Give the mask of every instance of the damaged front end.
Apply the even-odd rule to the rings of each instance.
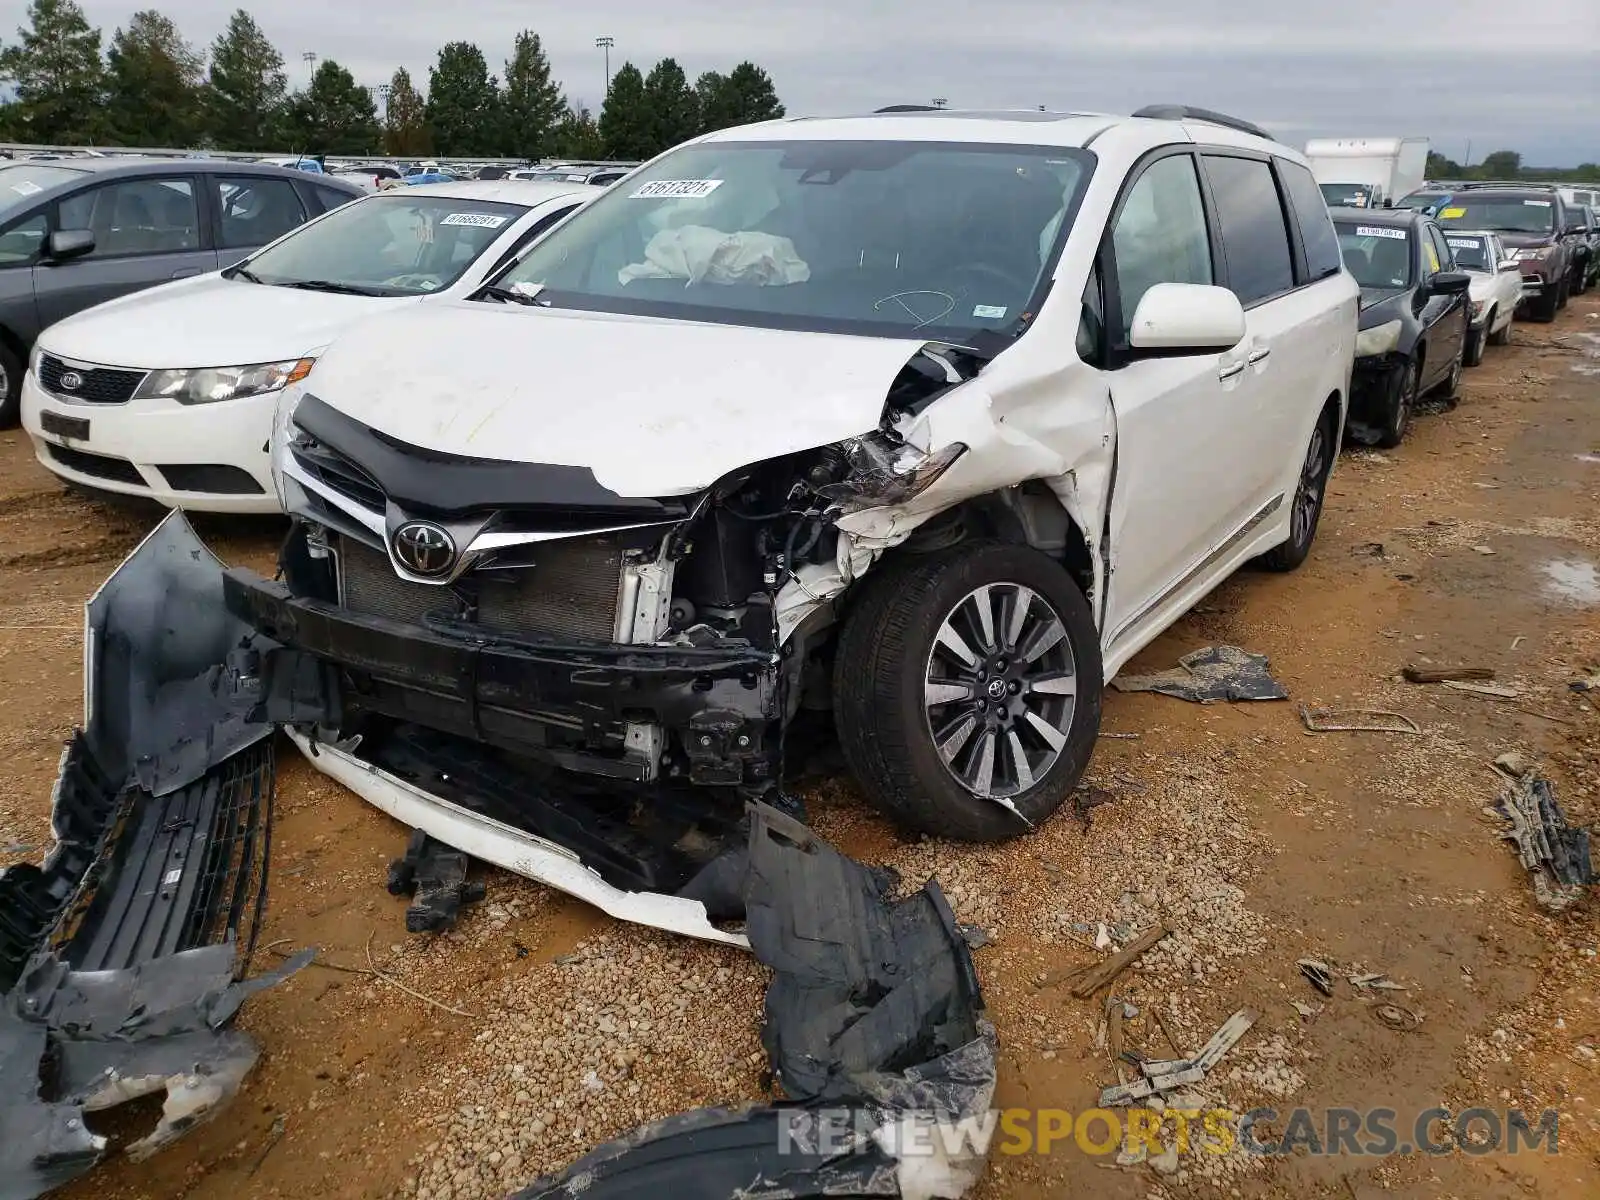
[[[88,1171],[107,1151],[108,1140],[88,1128],[87,1115],[145,1095],[166,1092],[157,1127],[125,1148],[132,1158],[146,1157],[215,1113],[237,1090],[258,1055],[252,1040],[229,1026],[244,999],[304,965],[297,959],[271,975],[245,979],[265,900],[274,774],[270,729],[248,718],[258,703],[255,653],[238,649],[247,632],[221,605],[219,566],[181,521],[168,521],[143,543],[86,607],[85,719],[63,754],[51,812],[55,844],[43,862],[0,871],[0,1199],[32,1197]]]
[[[584,468],[458,457],[399,442],[309,395],[285,404],[274,463],[293,522],[275,579],[235,568],[221,582],[229,613],[274,646],[262,659],[263,719],[284,725],[316,766],[406,824],[474,856],[551,884],[621,917],[713,940],[743,942],[711,923],[722,915],[721,858],[741,844],[748,801],[792,805],[781,785],[804,757],[808,729],[826,725],[830,597],[937,510],[912,517],[907,504],[939,481],[967,450],[959,440],[925,451],[902,432],[928,402],[976,372],[972,352],[923,349],[898,373],[881,427],[855,438],[750,464],[689,495],[639,499],[615,494]],[[871,549],[842,527],[877,513],[901,522]]]

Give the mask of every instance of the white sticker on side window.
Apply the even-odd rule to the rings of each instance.
[[[654,199],[659,198],[703,198],[720,186],[723,181],[719,179],[701,179],[699,180],[659,180],[644,184],[631,194],[630,198]]]
[[[1356,230],[1357,237],[1376,237],[1394,240],[1404,240],[1408,237],[1406,231],[1401,229],[1382,227],[1358,226]]]
[[[439,220],[440,226],[467,226],[497,229],[507,222],[508,216],[484,213],[452,213]]]
[[[12,190],[17,193],[23,195],[31,195],[39,193],[42,189],[39,185],[30,181],[23,181],[13,186]]]
[[[1007,311],[1005,306],[984,305],[980,304],[975,306],[972,314],[974,318],[987,319],[1003,319]]]

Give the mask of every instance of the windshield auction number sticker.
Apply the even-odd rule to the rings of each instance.
[[[1476,250],[1481,249],[1482,243],[1475,239],[1447,238],[1447,244],[1453,248],[1472,250]]]
[[[637,199],[680,198],[704,198],[720,186],[723,180],[717,179],[702,179],[698,180],[660,180],[643,184],[629,196]]]
[[[1401,229],[1382,227],[1358,226],[1356,230],[1357,237],[1376,237],[1394,240],[1406,240],[1407,232]]]
[[[439,220],[441,226],[467,226],[497,229],[506,223],[508,218],[502,215],[483,213],[452,213]]]

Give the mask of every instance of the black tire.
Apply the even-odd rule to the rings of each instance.
[[[1567,307],[1571,295],[1570,275],[1564,275],[1557,286],[1555,301],[1555,310],[1559,311]]]
[[[1417,358],[1408,359],[1391,396],[1387,398],[1383,423],[1380,429],[1377,445],[1383,448],[1393,448],[1399,446],[1403,440],[1418,398],[1419,373],[1420,369]]]
[[[1335,410],[1321,415],[1310,439],[1292,501],[1289,539],[1260,556],[1259,561],[1264,568],[1277,572],[1293,571],[1305,562],[1314,541],[1326,497],[1326,486],[1335,459],[1337,414]]]
[[[1555,320],[1561,306],[1559,290],[1553,290],[1546,293],[1529,306],[1529,315],[1535,321],[1541,323],[1550,323]]]
[[[923,834],[994,843],[1017,836],[1052,815],[1077,786],[1091,756],[1101,722],[1103,671],[1098,634],[1085,596],[1062,566],[1031,547],[975,540],[930,555],[905,555],[868,576],[839,636],[834,671],[835,725],[845,760],[870,800],[900,825]],[[1015,653],[1004,636],[1022,589],[1032,593],[1024,614],[1052,634],[1057,631],[1044,617],[1057,621],[1066,635],[1031,660],[1063,680],[1067,652],[1077,692],[1068,713],[1065,697],[1027,688],[1034,705],[1002,691],[993,716],[976,711],[989,685],[1028,670],[1029,665],[1003,657]],[[929,703],[928,685],[945,679],[955,656],[936,643],[947,622],[967,628],[972,641],[982,647],[982,632],[972,622],[980,588],[1010,589],[982,599],[993,619],[992,649],[1002,657],[980,656],[967,697]],[[1055,750],[1035,731],[1025,735],[1043,755],[1040,773],[1025,787],[1009,732],[966,733],[946,762],[934,737],[934,710],[951,730],[971,718],[980,730],[994,721],[1012,722],[1017,711],[1032,712],[1064,742]],[[1008,802],[982,796],[956,778],[958,768],[979,777],[985,738],[991,749],[990,791],[1017,785]],[[1015,744],[1028,764],[1029,750],[1019,735]],[[1019,643],[1030,640],[1029,627],[1023,625]],[[1038,727],[1019,720],[1015,732]]]
[[[1589,289],[1590,283],[1590,273],[1588,264],[1586,260],[1577,266],[1573,276],[1572,295],[1584,295]]]
[[[1446,377],[1431,389],[1432,393],[1441,398],[1453,401],[1457,399],[1463,374],[1466,343],[1464,339]]]
[[[1468,332],[1462,356],[1462,362],[1465,367],[1472,368],[1481,365],[1484,355],[1487,336],[1488,320],[1492,319],[1492,312],[1486,319],[1485,327],[1481,330]]]
[[[14,428],[20,421],[20,396],[25,368],[8,346],[0,344],[0,395],[0,429]]]
[[[1489,334],[1487,339],[1489,344],[1499,346],[1509,345],[1511,341],[1513,321],[1508,321],[1500,330]]]

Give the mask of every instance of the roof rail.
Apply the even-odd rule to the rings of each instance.
[[[1155,104],[1139,109],[1131,115],[1136,118],[1179,121],[1200,121],[1228,128],[1271,141],[1278,140],[1257,125],[1216,111],[1198,107],[1172,104]]]
[[[1466,181],[1454,185],[1456,189],[1462,191],[1486,188],[1506,188],[1535,191],[1556,191],[1559,185],[1547,183],[1517,180],[1482,180],[1478,181]]]
[[[875,110],[875,114],[911,112],[925,112],[942,111],[939,107],[931,105],[913,104],[889,105]]]

